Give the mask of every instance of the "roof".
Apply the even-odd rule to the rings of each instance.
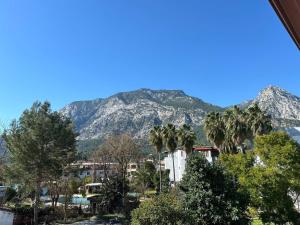
[[[271,4],[278,16],[281,20],[287,30],[297,46],[299,50],[300,48],[300,0],[269,0]]]

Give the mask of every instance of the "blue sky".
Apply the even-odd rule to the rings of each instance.
[[[55,109],[59,109],[69,102],[108,96],[117,92],[141,88],[164,89],[182,89],[188,94],[198,97],[208,102],[224,106],[230,105],[255,97],[258,91],[270,84],[277,85],[299,96],[300,54],[293,42],[272,9],[267,0],[200,1],[196,0],[181,1],[167,0],[90,0],[86,1],[74,0],[32,0],[26,1],[0,0],[0,119],[6,123],[12,119],[17,117],[36,100],[49,100]]]

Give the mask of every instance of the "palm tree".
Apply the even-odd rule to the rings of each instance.
[[[206,117],[204,123],[204,127],[208,141],[209,141],[214,144],[215,147],[220,151],[225,139],[225,127],[224,122],[222,118],[222,115],[218,112],[210,112]]]
[[[162,180],[161,163],[161,152],[163,147],[163,143],[162,128],[159,126],[154,126],[150,131],[149,140],[151,144],[152,145],[154,146],[156,151],[158,154],[159,161],[159,165],[160,183],[160,187],[159,189],[161,193],[162,189]]]
[[[257,135],[261,135],[269,133],[272,130],[271,117],[263,112],[256,103],[254,105],[248,108],[247,113],[248,114],[247,119],[247,123],[251,131],[251,137],[253,140],[253,137]]]
[[[228,143],[232,142],[236,148],[238,146],[242,147],[242,145],[249,135],[249,130],[246,122],[247,114],[238,107],[234,105],[234,108],[226,111],[225,112],[223,117],[226,130],[226,138],[228,138]]]
[[[193,131],[189,125],[183,124],[185,125],[181,126],[178,132],[178,137],[180,145],[183,146],[184,151],[185,151],[187,156],[192,152],[194,143],[195,143],[196,139],[196,135],[194,131]]]
[[[175,184],[175,172],[174,155],[175,150],[176,152],[177,144],[177,139],[178,141],[177,135],[177,131],[174,125],[172,124],[167,124],[167,125],[163,127],[163,133],[162,131],[163,137],[163,139],[166,147],[169,152],[172,156],[173,166],[173,170],[174,186]]]

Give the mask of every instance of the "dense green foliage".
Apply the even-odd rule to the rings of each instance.
[[[224,225],[228,224],[232,225],[249,224],[249,220],[246,214],[246,210],[248,205],[248,199],[246,195],[241,194],[238,190],[239,185],[233,177],[233,176],[227,173],[221,165],[217,164],[211,164],[200,154],[193,154],[188,160],[186,168],[186,171],[180,186],[182,191],[184,192],[184,207],[189,217],[189,224],[209,225]]]
[[[300,191],[300,146],[284,132],[274,132],[268,135],[258,136],[255,139],[255,147],[254,152],[247,152],[246,154],[228,155],[222,155],[221,160],[222,164],[233,174],[237,177],[241,185],[240,191],[249,193],[252,207],[256,208],[259,215],[263,222],[272,222],[276,224],[284,224],[288,222],[295,224],[299,215],[294,208],[294,201],[296,200],[293,196],[299,197]]]
[[[181,201],[175,194],[161,194],[158,196],[153,198],[153,199],[142,202],[139,207],[132,212],[132,220],[131,224],[134,225],[181,225],[185,224],[185,219],[184,210],[182,206]]]
[[[163,136],[162,131],[163,131],[161,127],[159,126],[154,126],[150,131],[149,137],[149,141],[152,146],[154,146],[155,149],[157,154],[158,154],[159,172],[159,192],[163,191],[162,190],[162,177],[161,160],[161,155],[163,147]]]
[[[70,120],[61,116],[58,112],[52,112],[48,102],[42,103],[36,102],[30,109],[25,110],[18,121],[13,121],[8,130],[4,131],[3,138],[9,153],[9,162],[7,170],[10,180],[15,181],[16,183],[28,186],[35,191],[35,224],[37,224],[37,220],[40,189],[42,183],[54,179],[62,175],[65,167],[75,159],[75,139],[76,135],[73,131],[73,126]]]
[[[146,161],[143,165],[139,167],[137,171],[135,173],[133,178],[133,182],[135,189],[139,192],[143,194],[145,194],[145,191],[149,188],[154,188],[154,178],[156,173],[156,169],[154,164],[150,161]]]
[[[165,193],[169,192],[170,187],[169,183],[170,185],[170,177],[169,179],[170,170],[166,169],[167,170],[162,171],[161,175],[162,179],[162,187],[161,192]],[[153,182],[155,186],[156,191],[159,192],[160,188],[159,190],[159,172],[156,172],[153,178]]]
[[[248,148],[252,148],[251,143],[253,139],[256,135],[260,135],[269,133],[272,129],[270,116],[266,115],[257,105],[254,105],[245,110],[242,110],[236,106],[230,109],[226,110],[223,114],[216,112],[209,113],[206,118],[204,124],[205,129],[208,140],[213,144],[220,150],[227,153],[236,153],[240,150],[244,151],[245,147],[244,145],[246,140],[250,141]]]
[[[179,129],[177,133],[179,142],[179,145],[183,147],[183,149],[186,153],[188,155],[192,152],[194,144],[195,144],[196,139],[196,135],[195,133],[189,125],[183,124]]]
[[[100,192],[98,193],[97,197],[94,198],[96,202],[97,206],[99,212],[106,213],[110,213],[114,212],[117,208],[122,206],[122,194],[121,194],[123,190],[122,178],[118,176],[112,176],[108,179],[104,180],[103,185]],[[128,184],[129,183],[125,183],[125,192],[127,193],[129,189]]]

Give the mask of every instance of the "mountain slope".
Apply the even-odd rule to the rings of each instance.
[[[73,121],[79,134],[79,144],[81,149],[91,149],[95,146],[100,144],[102,139],[113,134],[128,133],[135,137],[146,141],[147,139],[149,130],[155,125],[159,125],[169,123],[173,123],[179,125],[186,123],[193,126],[201,140],[199,141],[205,141],[203,131],[198,128],[202,126],[205,115],[211,111],[223,111],[223,108],[206,103],[197,98],[186,95],[183,91],[177,90],[160,90],[140,89],[135,91],[119,93],[104,99],[98,99],[87,101],[80,101],[74,102],[64,107],[60,112],[64,115],[70,117]],[[274,127],[300,127],[300,98],[278,87],[270,86],[261,91],[257,97],[253,100],[243,102],[240,106],[245,108],[255,103],[257,103],[261,109],[271,115]]]
[[[140,90],[129,92],[122,92],[105,99],[98,99],[90,101],[80,101],[69,104],[61,110],[62,115],[70,117],[74,121],[76,128],[79,133],[79,140],[100,139],[112,134],[129,133],[137,138],[144,139],[148,136],[148,132],[153,126],[168,123],[172,123],[179,125],[186,123],[195,126],[200,126],[203,122],[205,115],[210,111],[222,111],[221,107],[215,106],[204,102],[197,98],[186,95],[183,91],[175,90],[161,90],[139,89]]]
[[[261,109],[267,112],[272,118],[273,122],[275,126],[286,127],[292,127],[300,125],[300,98],[278,87],[273,86],[269,86],[261,91],[257,97],[253,101],[247,102],[246,106],[255,103],[257,103]]]

